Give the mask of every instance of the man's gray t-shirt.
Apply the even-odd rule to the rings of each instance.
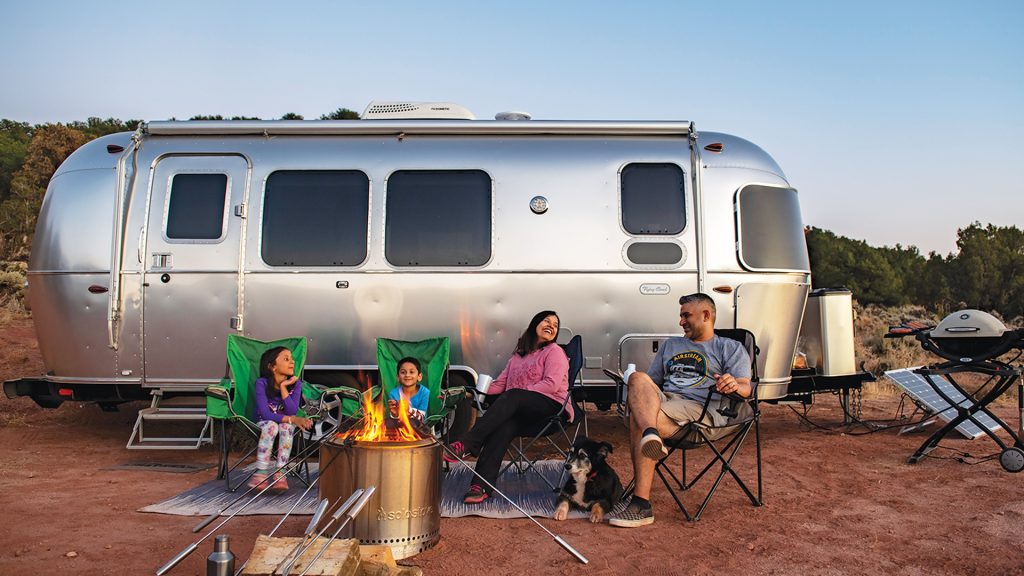
[[[685,337],[672,337],[662,343],[647,373],[655,383],[662,386],[663,391],[677,394],[701,402],[707,398],[707,389],[716,386],[714,375],[727,373],[736,378],[751,378],[751,362],[745,349],[738,341],[714,335],[712,339],[702,342],[695,342]]]

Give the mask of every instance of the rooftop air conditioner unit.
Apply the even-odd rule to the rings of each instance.
[[[374,101],[369,104],[361,116],[362,119],[416,119],[420,120],[443,119],[452,119],[475,120],[474,114],[461,105],[447,102],[378,102]]]

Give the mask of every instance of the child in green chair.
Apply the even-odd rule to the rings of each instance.
[[[269,462],[274,439],[278,439],[277,469],[287,465],[290,455],[295,428],[307,430],[313,425],[312,420],[297,416],[302,396],[302,382],[294,375],[295,363],[290,350],[281,346],[268,349],[262,356],[260,362],[260,377],[254,384],[256,419],[261,431],[257,449],[257,470],[250,479],[249,486],[262,488],[272,481],[274,491],[286,491],[288,487],[284,474],[279,472],[272,478],[267,477],[276,468]]]
[[[397,364],[397,379],[398,385],[393,388],[389,394],[388,404],[391,415],[397,417],[401,398],[405,398],[409,407],[408,409],[410,418],[422,422],[426,419],[430,396],[429,388],[419,385],[423,378],[421,363],[414,357],[404,357]]]

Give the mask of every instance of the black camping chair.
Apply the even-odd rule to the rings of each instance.
[[[752,333],[744,329],[715,329],[718,336],[735,340],[743,344],[751,360],[751,380],[754,385],[754,392],[749,399],[733,398],[719,410],[728,417],[728,424],[723,426],[709,425],[703,422],[709,410],[714,410],[710,390],[699,419],[684,426],[670,438],[663,439],[669,453],[657,463],[655,470],[688,521],[697,521],[706,508],[725,476],[730,475],[756,508],[762,505],[762,469],[759,425],[760,413],[757,398],[757,356],[759,351]],[[752,429],[754,431],[756,451],[756,497],[732,465],[734,460]],[[684,505],[678,493],[690,490],[717,467],[718,472],[695,514],[691,515]],[[711,458],[692,479],[687,480],[687,451],[706,448],[712,452]],[[676,451],[681,452],[681,475],[677,476],[670,467],[669,460]],[[618,386],[625,386],[621,376],[606,370],[606,374],[616,380]],[[634,486],[633,480],[626,488],[626,494],[631,494]]]
[[[565,400],[557,413],[551,417],[533,424],[520,430],[518,441],[513,443],[509,448],[510,461],[501,469],[499,476],[513,466],[520,475],[532,469],[555,491],[559,490],[558,486],[552,483],[535,467],[541,457],[531,458],[526,454],[540,439],[545,439],[560,455],[562,459],[566,459],[581,427],[587,432],[586,415],[582,403],[586,396],[581,374],[583,362],[582,338],[578,335],[574,335],[567,344],[559,345],[567,355],[569,362],[568,376],[569,390]],[[569,408],[571,402],[574,420],[569,422]],[[566,443],[564,448],[560,445],[559,441]]]

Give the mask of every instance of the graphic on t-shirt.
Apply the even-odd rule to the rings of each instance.
[[[688,388],[699,387],[708,380],[708,360],[700,351],[690,350],[674,355],[668,362],[666,373],[668,381],[676,388]]]

